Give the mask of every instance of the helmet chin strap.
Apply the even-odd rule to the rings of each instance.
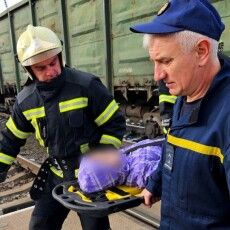
[[[23,66],[23,67],[27,74],[29,78],[29,79],[33,81],[35,78],[35,76],[30,66]]]
[[[33,81],[35,76],[34,75],[30,67],[29,66],[25,66],[21,65],[21,66],[28,75],[29,79]],[[16,53],[15,57],[19,64],[20,63],[21,64],[19,60],[18,56]]]
[[[28,78],[25,84],[23,85],[25,86],[27,86],[30,85],[33,81],[34,83],[35,77],[30,67],[28,65],[27,67],[23,66],[22,66],[25,72],[27,73],[28,77]]]
[[[65,66],[65,61],[64,61],[62,52],[61,51],[58,55],[59,60],[61,67],[62,71]]]

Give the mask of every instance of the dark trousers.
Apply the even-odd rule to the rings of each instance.
[[[61,181],[50,173],[44,192],[39,200],[35,201],[35,207],[32,214],[29,226],[29,230],[60,230],[62,227],[62,225],[70,210],[66,208],[57,201],[52,197],[52,190],[57,183],[58,185]],[[81,224],[83,230],[107,230],[110,228],[109,221],[108,217],[97,218],[91,217],[87,215],[77,214],[80,218]]]

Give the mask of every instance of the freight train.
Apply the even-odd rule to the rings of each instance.
[[[126,139],[138,139],[144,137],[152,138],[161,134],[161,122],[159,114],[158,94],[157,85],[153,80],[153,67],[150,61],[147,53],[142,46],[142,35],[134,34],[129,31],[130,25],[150,20],[158,11],[165,2],[160,0],[65,0],[23,0],[0,15],[0,110],[5,110],[10,111],[15,100],[15,96],[22,88],[28,77],[18,62],[16,56],[16,45],[18,37],[25,29],[28,24],[39,25],[46,26],[55,31],[63,42],[63,47],[66,63],[70,66],[97,75],[113,94],[127,120],[127,130]],[[226,0],[213,0],[212,2],[221,15],[226,25],[226,29],[221,39],[224,43],[225,54],[230,50],[230,40],[227,38],[230,32],[229,28],[230,22],[230,1]]]

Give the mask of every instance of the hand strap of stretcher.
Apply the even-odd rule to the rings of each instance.
[[[133,145],[131,145],[127,147],[125,147],[125,151],[124,152],[125,154],[129,154],[129,153],[134,151],[138,149],[139,148],[143,148],[149,146],[153,146],[162,145],[162,144],[165,140],[164,136],[163,138],[161,138],[154,140],[149,140],[149,142],[145,143],[144,144],[140,142],[141,143],[137,143]]]

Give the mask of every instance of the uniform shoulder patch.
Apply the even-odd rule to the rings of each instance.
[[[157,15],[158,16],[162,15],[170,6],[170,2],[168,2],[164,4],[158,12]]]

